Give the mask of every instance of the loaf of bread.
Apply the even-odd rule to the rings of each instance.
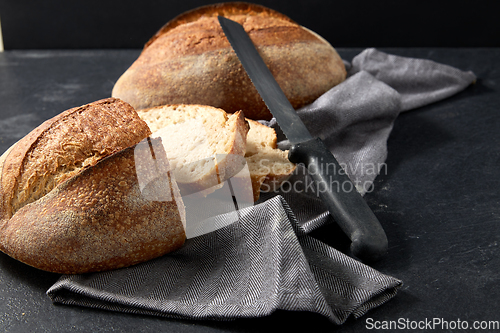
[[[131,265],[154,258],[179,248],[185,241],[185,224],[184,209],[179,191],[168,170],[168,162],[160,140],[145,140],[151,133],[146,123],[139,118],[131,106],[117,99],[111,98],[68,110],[42,124],[18,142],[0,157],[0,250],[12,257],[40,269],[60,273],[72,274],[108,270]],[[150,152],[154,151],[155,158],[166,170],[160,177],[163,183],[140,184],[138,176],[139,169],[144,179],[152,180],[158,171],[155,166],[142,163]],[[155,200],[158,190],[170,195],[171,200]]]
[[[190,189],[186,192],[206,189],[222,182],[229,177],[234,176],[241,167],[242,160],[236,157],[244,157],[249,170],[252,186],[254,201],[258,200],[261,190],[270,192],[278,188],[294,171],[295,165],[288,160],[288,151],[282,151],[276,148],[277,140],[275,130],[250,119],[243,120],[243,114],[239,111],[233,114],[228,114],[222,109],[201,105],[193,105],[179,104],[151,108],[138,111],[138,116],[147,123],[154,136],[160,136],[165,144],[168,158],[173,168],[173,172],[181,190]],[[207,158],[215,155],[219,156],[215,164],[203,163]],[[216,164],[219,171],[217,177],[212,176],[217,172],[209,170]]]
[[[258,5],[237,2],[204,6],[182,14],[166,24],[145,46],[139,57],[123,74],[115,84],[112,95],[130,103],[136,109],[142,109],[169,104],[202,104],[221,108],[230,113],[242,110],[247,118],[269,120],[272,116],[249,79],[228,42],[217,20],[218,15],[224,16],[243,25],[285,94],[295,108],[309,104],[325,92],[345,79],[346,73],[343,62],[334,48],[321,37],[296,23],[286,16],[268,8]]]
[[[132,265],[152,259],[177,249],[184,243],[186,226],[185,209],[181,195],[215,188],[234,175],[247,163],[252,183],[245,190],[257,200],[262,189],[274,190],[293,172],[295,166],[287,160],[287,152],[276,149],[276,135],[273,129],[251,120],[245,119],[241,111],[229,115],[221,109],[200,105],[171,105],[136,111],[128,104],[116,98],[110,98],[68,110],[43,123],[14,145],[0,157],[0,250],[13,258],[40,269],[57,273],[70,274],[109,270]]]

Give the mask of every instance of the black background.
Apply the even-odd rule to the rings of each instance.
[[[402,1],[389,0],[377,1],[362,0],[346,1],[318,0],[297,1],[275,0],[256,0],[252,2],[264,5],[287,15],[299,23],[315,31],[327,39],[334,47],[500,47],[500,26],[496,1],[418,1],[414,0]],[[0,0],[0,17],[3,31],[4,49],[8,49],[139,48],[164,24],[182,12],[203,5],[222,1],[184,0],[124,0],[120,1],[104,0],[42,0]]]
[[[59,275],[39,271],[0,253],[0,331],[17,332],[211,332],[365,332],[367,318],[383,321],[405,319],[416,321],[439,318],[450,321],[463,320],[499,320],[500,280],[500,178],[498,174],[500,131],[498,108],[500,104],[500,50],[475,47],[500,47],[500,26],[494,1],[329,1],[323,0],[279,1],[254,1],[286,14],[299,23],[319,33],[336,47],[343,59],[350,60],[365,47],[376,47],[392,54],[429,59],[476,73],[477,83],[449,99],[399,115],[388,142],[388,174],[377,177],[374,191],[365,198],[387,231],[390,247],[386,258],[372,267],[400,279],[405,283],[394,299],[357,320],[352,319],[338,328],[317,314],[280,311],[270,316],[226,322],[203,321],[197,322],[136,315],[71,306],[54,305],[44,292],[58,280]],[[0,14],[5,49],[63,49],[140,48],[167,21],[185,11],[212,2],[196,0],[167,1],[53,0],[0,0]],[[115,81],[138,56],[139,50],[7,52],[0,54],[0,118],[14,120],[2,128],[0,143],[1,152],[44,120],[66,109],[108,96]],[[326,238],[335,233],[334,227],[316,233],[317,238]]]

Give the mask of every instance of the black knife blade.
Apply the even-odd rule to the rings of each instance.
[[[330,151],[319,138],[313,138],[282,91],[246,32],[240,24],[224,17],[218,16],[219,22],[229,42],[261,97],[292,145],[289,151],[289,160],[294,163],[303,163],[308,171],[315,170],[309,173],[315,183],[318,194],[321,199],[336,222],[351,240],[351,254],[363,260],[373,261],[380,259],[387,251],[388,243],[386,235],[380,223],[361,195],[357,192],[356,188]]]

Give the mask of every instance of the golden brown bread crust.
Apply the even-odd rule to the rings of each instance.
[[[196,21],[203,16],[208,17],[213,17],[222,16],[227,17],[236,15],[267,16],[278,18],[285,21],[295,23],[292,19],[274,10],[260,5],[243,2],[230,2],[228,3],[221,3],[202,6],[193,9],[180,14],[168,22],[146,43],[144,48],[146,48],[156,40],[160,36],[166,33],[172,29],[180,25]]]
[[[118,99],[108,98],[65,111],[43,123],[19,141],[11,150],[5,158],[1,175],[1,192],[0,219],[9,218],[21,207],[36,200],[46,194],[58,184],[76,174],[84,167],[95,164],[98,160],[115,152],[135,144],[149,135],[150,131],[146,123],[140,119],[134,109],[126,103]]]
[[[130,265],[147,260],[178,248],[184,241],[183,215],[184,209],[181,200],[167,201],[153,201],[141,195],[135,165],[133,146],[151,134],[148,125],[141,120],[131,106],[118,99],[109,98],[68,110],[42,124],[18,142],[0,157],[0,250],[16,259],[38,268],[59,273],[80,273],[112,269]],[[175,182],[167,186],[177,199],[180,195]],[[141,174],[148,174],[149,170],[142,165]],[[150,185],[142,190],[152,191]]]
[[[101,160],[95,165],[86,169],[64,182],[44,197],[23,207],[9,220],[2,221],[0,236],[0,249],[13,258],[40,269],[63,274],[72,274],[108,270],[132,265],[157,257],[183,246],[185,235],[180,213],[183,209],[182,201],[150,201],[141,194],[136,173],[134,154],[134,147],[129,147]],[[170,188],[175,198],[181,196],[173,181]]]
[[[248,119],[271,119],[270,113],[243,69],[238,59],[229,44],[217,20],[216,15],[223,15],[242,24],[290,101],[295,108],[308,104],[328,90],[345,79],[346,73],[342,60],[332,46],[325,41],[281,14],[260,6],[238,3],[227,3],[222,5],[206,6],[182,15],[165,25],[146,45],[140,56],[118,80],[111,94],[128,102],[137,109],[142,109],[165,104],[201,104],[219,107],[231,113],[242,109]]]

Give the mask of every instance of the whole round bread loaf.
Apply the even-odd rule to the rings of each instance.
[[[144,163],[152,149],[158,160],[168,169],[166,157],[161,142],[143,140],[152,134],[146,123],[139,118],[136,111],[129,105],[118,99],[110,98],[68,110],[45,122],[24,137],[0,157],[0,250],[13,258],[40,269],[57,273],[72,274],[108,270],[136,264],[162,255],[183,246],[185,238],[185,223],[184,208],[176,182],[171,180],[169,171],[157,176],[158,168]],[[138,174],[144,179],[155,180],[154,175],[163,180],[163,184],[153,181],[141,187]],[[172,200],[158,200],[161,191],[167,192]]]
[[[271,120],[272,116],[251,82],[226,38],[218,22],[217,16],[223,16],[242,24],[292,105],[296,108],[309,104],[325,92],[345,79],[346,71],[343,62],[334,48],[321,37],[296,23],[286,16],[263,6],[238,2],[204,6],[182,14],[166,24],[145,46],[139,57],[123,74],[115,84],[112,95],[130,103],[136,110],[169,104],[198,104],[214,106],[231,113],[242,109],[246,118]]]

